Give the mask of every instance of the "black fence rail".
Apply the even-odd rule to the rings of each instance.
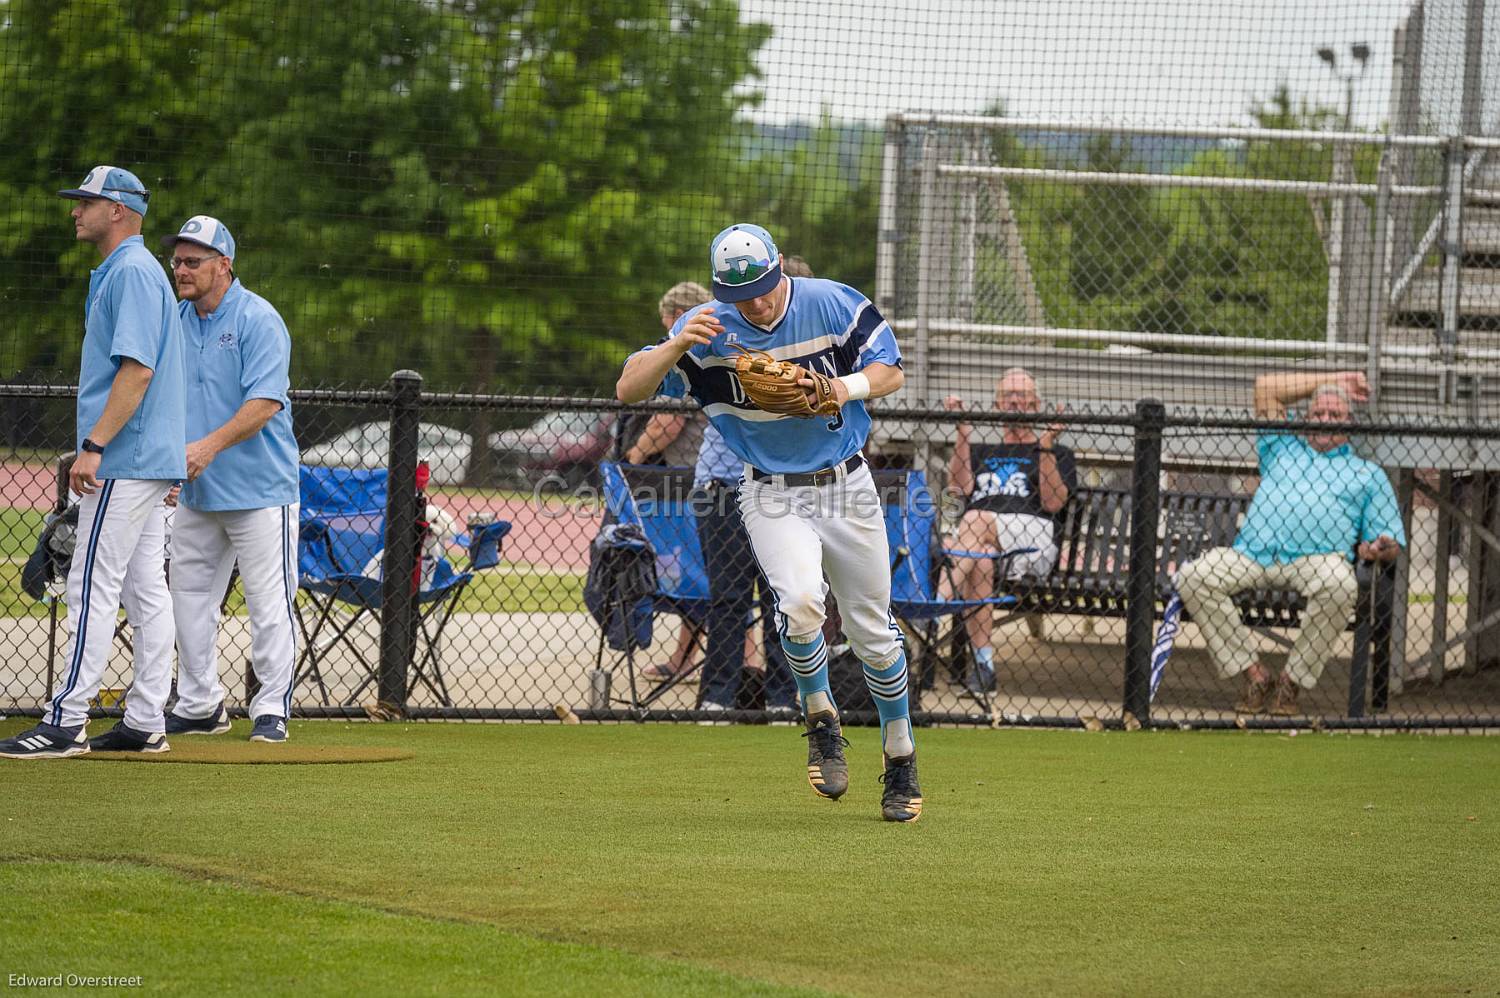
[[[1238,414],[1187,417],[1146,399],[1129,408],[1049,415],[882,404],[865,458],[872,468],[890,547],[893,617],[903,632],[918,723],[1108,727],[1490,727],[1500,723],[1500,438],[1496,428],[1431,424],[1268,422]],[[295,714],[439,719],[791,721],[798,702],[775,636],[775,610],[738,522],[732,484],[706,482],[694,469],[703,418],[692,406],[664,401],[629,407],[598,398],[427,393],[416,373],[397,372],[385,389],[295,391],[294,415],[302,456]],[[67,642],[68,496],[58,469],[72,452],[73,390],[65,386],[0,386],[0,711],[37,715],[54,687]],[[232,578],[220,605],[219,668],[231,710],[243,711],[253,693],[252,634],[243,596]],[[850,723],[872,722],[876,714],[831,598],[825,626],[834,694]],[[1354,530],[1306,575],[1287,568],[1315,538],[1330,495]],[[130,685],[131,623],[123,617],[97,709],[115,714]],[[1037,432],[1047,432],[1066,497],[1050,512],[1038,503]],[[1401,552],[1387,561],[1357,543],[1395,533]],[[967,438],[969,476],[953,475],[959,436]]]

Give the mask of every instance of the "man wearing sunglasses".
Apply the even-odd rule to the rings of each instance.
[[[68,631],[63,672],[38,726],[0,743],[0,756],[12,758],[62,758],[95,750],[167,752],[163,710],[169,687],[174,625],[164,570],[165,509],[163,501],[171,487],[186,474],[183,352],[171,288],[140,234],[149,193],[132,172],[111,166],[98,166],[75,188],[58,192],[76,203],[71,212],[77,240],[96,245],[103,263],[90,273],[77,401],[77,452],[68,483],[81,498],[76,548],[67,583]],[[117,612],[122,602],[133,627],[133,677],[123,720],[107,733],[90,741],[86,735],[89,701],[97,695],[113,643]]]
[[[295,652],[293,601],[296,593],[299,496],[298,457],[289,404],[290,335],[274,306],[242,285],[234,273],[235,241],[225,225],[213,217],[198,214],[162,243],[174,252],[170,262],[179,295],[178,316],[187,355],[187,476],[172,527],[173,554],[171,592],[177,628],[179,700],[166,720],[167,735],[220,734],[230,729],[216,655],[218,610],[233,567],[237,560],[250,619],[252,660],[259,688],[249,706],[253,741],[278,743],[286,741]]]

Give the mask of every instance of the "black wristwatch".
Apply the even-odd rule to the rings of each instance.
[[[101,455],[105,452],[105,447],[95,442],[92,439],[84,438],[80,446],[82,451]]]

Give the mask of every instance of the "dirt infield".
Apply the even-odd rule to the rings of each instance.
[[[0,506],[35,509],[50,509],[55,499],[55,488],[56,476],[54,466],[49,463],[7,461],[0,463]]]
[[[456,706],[490,705],[549,711],[559,704],[583,710],[589,702],[589,677],[598,647],[599,632],[587,614],[549,613],[467,614],[455,614],[441,652],[444,679]],[[1034,638],[1020,622],[997,629],[999,694],[993,705],[1001,723],[1040,717],[1113,719],[1119,716],[1123,623],[1049,616],[1042,639]],[[1158,721],[1234,720],[1232,707],[1241,685],[1216,677],[1195,627],[1190,627],[1178,642],[1152,713]],[[0,663],[0,709],[39,706],[46,698],[46,619],[0,618],[0,647],[12,650]],[[1500,702],[1500,669],[1469,675],[1453,674],[1442,687],[1415,689],[1393,696],[1389,715],[1461,716],[1475,713],[1476,705]],[[293,701],[298,707],[343,703],[367,675],[343,650],[334,650],[322,665],[322,689],[313,678],[300,681]],[[1319,684],[1303,703],[1311,714],[1337,716],[1344,712],[1349,672],[1347,635]],[[250,636],[244,627],[224,627],[219,644],[221,674],[231,706],[242,705]],[[919,694],[921,708],[990,714],[941,671]],[[120,688],[129,683],[130,658],[118,643],[104,678],[105,687]],[[698,687],[684,682],[656,704],[662,709],[691,709]],[[371,662],[378,658],[378,627],[356,627],[350,637]],[[605,667],[612,669],[612,695],[628,697],[627,671],[616,655],[605,651]],[[676,633],[678,619],[664,614],[655,631],[664,638]],[[429,690],[420,685],[411,705],[429,707],[438,705]],[[657,660],[664,651],[659,644],[638,655],[638,665]],[[466,641],[475,634],[498,636],[500,640]],[[1463,608],[1455,606],[1451,623],[1458,625]],[[1284,655],[1271,651],[1270,661],[1279,667]],[[1408,655],[1418,652],[1420,641],[1413,636]],[[359,700],[373,700],[368,687]]]
[[[602,511],[586,508],[570,508],[559,501],[550,503],[512,493],[492,496],[434,494],[432,501],[452,516],[461,525],[474,513],[485,513],[510,522],[513,526],[503,543],[504,561],[562,570],[582,570],[587,568],[589,560],[589,545],[603,523]]]

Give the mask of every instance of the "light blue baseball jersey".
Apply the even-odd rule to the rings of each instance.
[[[856,290],[833,281],[813,278],[790,278],[786,311],[769,330],[747,321],[733,305],[713,301],[684,313],[661,343],[676,335],[692,316],[709,307],[725,329],[709,345],[696,345],[683,356],[662,382],[659,392],[677,398],[689,393],[698,401],[735,455],[769,473],[805,472],[834,466],[861,450],[867,438],[871,420],[863,401],[849,401],[836,416],[801,418],[762,412],[747,399],[734,372],[739,344],[835,377],[856,372],[875,362],[899,367],[901,356],[891,328],[872,303]]]
[[[1355,543],[1372,541],[1383,534],[1405,547],[1406,539],[1397,502],[1386,473],[1379,465],[1356,456],[1348,443],[1326,452],[1317,451],[1303,437],[1282,433],[1264,433],[1257,438],[1261,481],[1233,548],[1263,565],[1282,564],[1309,555],[1338,553],[1353,559]]]
[[[181,499],[188,507],[202,511],[258,509],[294,503],[299,500],[298,449],[294,436],[288,391],[291,342],[285,323],[271,304],[246,288],[236,278],[213,313],[200,317],[191,301],[179,302],[179,318],[187,347],[187,440],[198,440],[228,422],[248,400],[266,399],[278,402],[282,407],[254,436],[222,451],[197,478],[185,485]]]
[[[174,315],[174,294],[161,267],[139,236],[131,236],[118,245],[91,274],[85,309],[85,336],[81,356],[76,435],[78,448],[102,415],[121,362],[128,357],[154,372],[137,410],[107,445],[97,475],[98,479],[178,480],[186,476],[183,344]]]

